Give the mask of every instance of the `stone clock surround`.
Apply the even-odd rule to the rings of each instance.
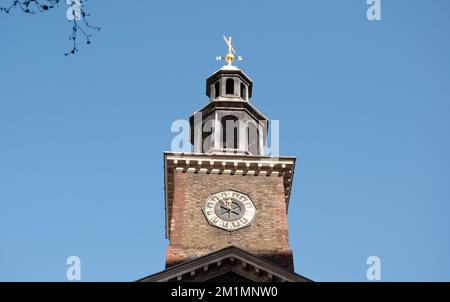
[[[233,190],[220,191],[209,196],[205,202],[202,210],[209,223],[213,226],[232,232],[247,226],[251,225],[257,210],[252,200],[247,194]],[[234,214],[234,217],[230,217]],[[233,204],[234,206],[234,212],[233,209]]]

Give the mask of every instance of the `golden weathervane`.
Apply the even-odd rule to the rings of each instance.
[[[223,38],[228,47],[228,52],[225,57],[220,56],[216,57],[217,60],[221,60],[225,59],[225,60],[228,64],[228,66],[231,66],[235,58],[234,54],[236,54],[236,52],[232,45],[232,37],[230,36],[227,38],[224,34]],[[241,61],[242,59],[242,57],[241,56],[237,56],[237,60]]]

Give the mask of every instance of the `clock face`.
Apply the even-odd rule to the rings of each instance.
[[[233,231],[244,227],[250,225],[256,213],[256,209],[254,204],[248,195],[232,190],[226,190],[212,195],[208,198],[202,210],[210,224],[228,231]]]

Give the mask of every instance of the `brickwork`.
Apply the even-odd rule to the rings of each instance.
[[[231,245],[236,246],[256,255],[262,256],[293,271],[292,253],[288,243],[288,229],[286,211],[286,202],[283,182],[283,178],[275,173],[269,176],[263,175],[256,176],[250,175],[212,174],[176,171],[174,177],[174,191],[170,229],[170,243],[167,250],[166,263],[167,267],[202,256]],[[214,193],[229,189],[248,194],[257,208],[257,213],[251,225],[247,227],[231,232],[212,226],[208,223],[201,209],[209,196]]]

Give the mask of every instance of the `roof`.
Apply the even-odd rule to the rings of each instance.
[[[226,281],[276,282],[310,282],[311,280],[296,273],[288,270],[264,258],[252,254],[234,246],[230,246],[225,248],[197,258],[178,264],[158,273],[142,278],[137,282],[170,282],[174,281],[185,282]]]

